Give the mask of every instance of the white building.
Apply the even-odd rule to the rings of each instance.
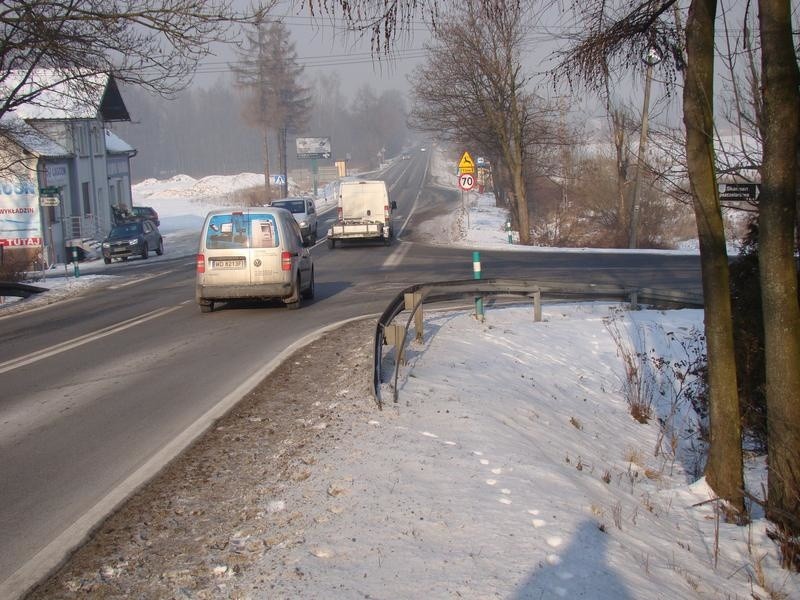
[[[131,120],[113,77],[104,75],[90,77],[91,85],[76,89],[76,83],[70,81],[42,87],[41,80],[54,76],[50,71],[36,72],[37,86],[46,88],[32,102],[17,107],[0,120],[0,154],[4,159],[0,166],[0,244],[6,252],[23,252],[35,259],[38,253],[49,263],[70,261],[73,247],[81,248],[86,241],[103,239],[113,224],[114,208],[131,208],[130,160],[137,152],[107,128],[108,123]],[[10,86],[9,78],[5,78],[0,94]]]

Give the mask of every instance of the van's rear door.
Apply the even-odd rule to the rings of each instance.
[[[281,244],[279,226],[273,213],[250,212],[250,222],[251,258],[250,269],[251,283],[255,285],[281,282],[284,277],[281,262]]]
[[[245,286],[269,281],[280,276],[280,260],[279,239],[275,218],[272,214],[246,211],[235,211],[230,213],[213,215],[206,230],[205,246],[207,255],[207,265],[204,277],[204,284],[214,286]]]

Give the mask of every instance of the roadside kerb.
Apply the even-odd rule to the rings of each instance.
[[[383,346],[389,344],[395,347],[395,364],[393,382],[393,401],[397,404],[399,367],[403,361],[405,343],[408,338],[408,330],[413,320],[416,324],[416,338],[421,339],[422,307],[424,303],[446,302],[463,298],[472,298],[476,295],[499,297],[507,296],[529,298],[533,303],[534,321],[541,321],[541,302],[543,294],[558,298],[566,298],[572,300],[612,300],[629,303],[634,310],[640,302],[648,304],[696,307],[703,307],[703,300],[700,294],[676,290],[657,290],[650,288],[636,288],[606,284],[552,282],[518,279],[472,279],[416,284],[406,288],[396,295],[381,315],[377,323],[374,342],[373,395],[378,407],[382,409],[381,393]],[[393,324],[394,319],[405,310],[411,311],[404,325]]]

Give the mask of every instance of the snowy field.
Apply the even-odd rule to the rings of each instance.
[[[702,351],[702,310],[629,311],[604,303],[545,304],[543,322],[533,323],[531,306],[488,307],[485,322],[476,321],[470,310],[426,313],[424,342],[411,344],[400,378],[399,401],[354,427],[324,466],[330,480],[348,482],[347,510],[325,514],[303,533],[304,545],[285,549],[287,563],[306,576],[283,585],[302,598],[468,598],[547,599],[800,598],[800,576],[780,570],[775,546],[767,537],[767,523],[756,505],[751,525],[739,527],[721,522],[713,495],[701,477],[703,443],[697,438],[700,425],[691,403],[695,379],[684,371]],[[134,187],[135,203],[157,208],[169,256],[192,254],[204,212],[225,202],[233,187],[253,184],[247,174],[233,180],[177,178],[164,182],[149,180]],[[510,247],[504,227],[507,216],[488,196],[469,194],[467,209],[428,225],[434,232],[448,231],[447,243],[476,247]],[[644,424],[632,419],[625,398],[625,357],[636,357],[651,393],[653,416]],[[82,277],[49,277],[42,285],[53,287],[45,296],[18,304],[32,307],[53,297],[75,294],[105,276],[91,275],[93,266],[81,264]],[[747,467],[748,487],[758,497],[766,483],[762,459],[749,457]],[[435,155],[431,171],[442,186],[456,183]],[[226,566],[219,565],[217,597],[225,597]],[[294,510],[289,497],[273,505],[275,510]],[[320,211],[333,209],[333,202],[319,198]]]

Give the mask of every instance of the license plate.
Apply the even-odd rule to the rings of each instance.
[[[244,268],[245,264],[244,259],[238,259],[234,260],[211,260],[211,267],[214,269],[240,269]]]

